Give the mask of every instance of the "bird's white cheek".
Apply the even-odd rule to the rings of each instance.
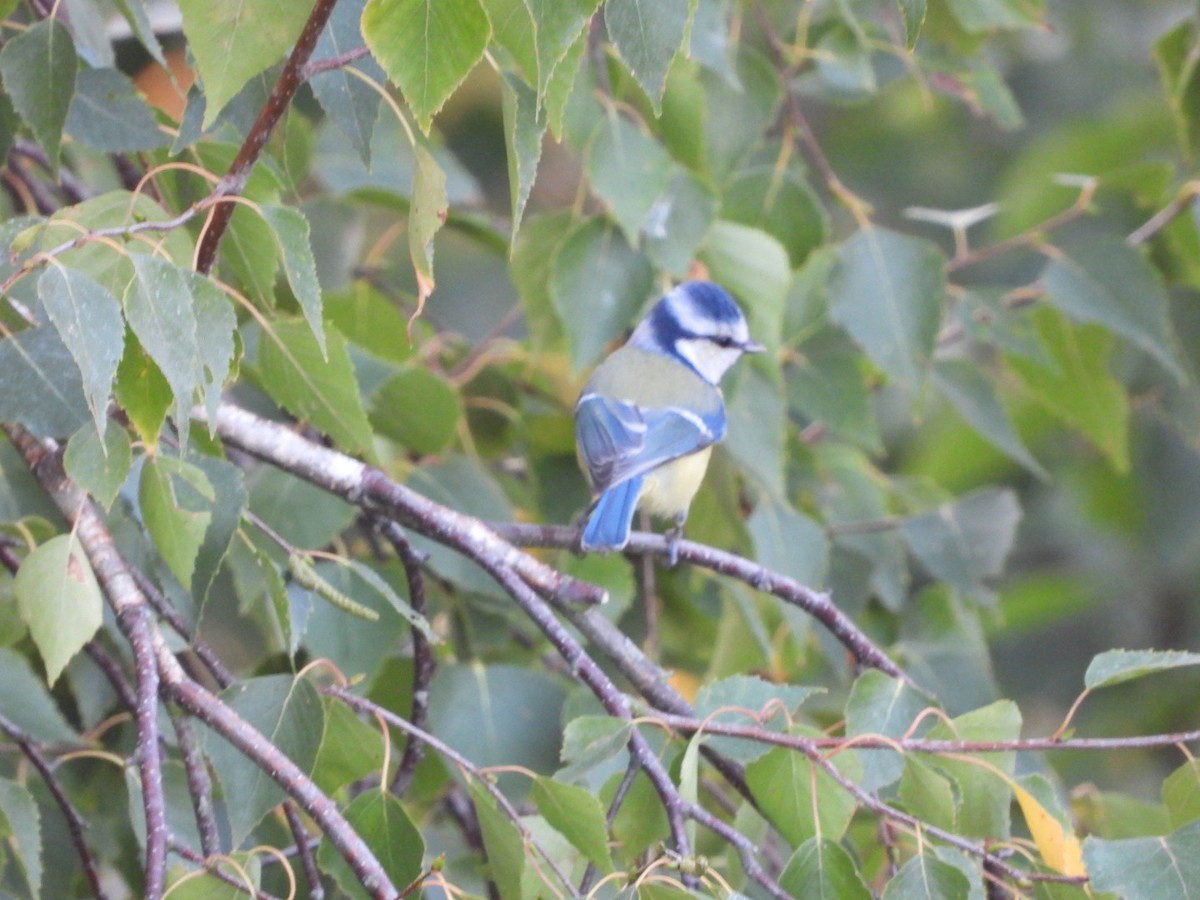
[[[699,452],[670,462],[652,471],[646,476],[639,499],[639,507],[652,515],[670,518],[687,510],[702,481],[710,459],[712,448],[708,447]]]
[[[721,347],[709,341],[688,340],[679,342],[678,349],[679,353],[687,358],[706,380],[715,385],[724,374],[741,356],[741,350]]]

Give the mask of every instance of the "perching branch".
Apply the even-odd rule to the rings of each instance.
[[[889,675],[909,681],[901,669],[847,616],[833,604],[828,593],[816,591],[750,560],[722,550],[682,539],[678,544],[679,560],[736,578],[757,589],[773,595],[803,610],[825,626],[850,652],[860,665],[879,669]],[[497,533],[522,546],[558,547],[565,550],[573,547],[577,540],[576,530],[570,527],[519,523],[488,523]],[[633,532],[626,550],[632,554],[653,554],[666,558],[668,551],[667,540],[664,536],[645,532]]]

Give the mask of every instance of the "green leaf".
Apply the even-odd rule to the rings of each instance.
[[[625,751],[633,726],[628,720],[607,716],[581,716],[570,721],[564,729],[561,753],[561,759],[565,766],[556,775],[561,780],[574,782],[593,769],[606,763]]]
[[[964,898],[969,895],[971,886],[966,876],[956,867],[939,859],[929,851],[918,854],[908,861],[888,883],[880,900],[944,900],[948,898]]]
[[[279,61],[294,45],[311,10],[311,4],[290,2],[286,0],[180,0],[183,30],[203,82],[206,102],[203,128],[208,129],[228,103],[250,79]]]
[[[5,687],[4,702],[4,715],[11,721],[35,739],[47,743],[61,742],[70,743],[79,740],[79,736],[65,720],[50,694],[45,681],[40,672],[35,674],[30,663],[25,657],[8,648],[0,648],[0,678]]]
[[[455,454],[447,454],[437,463],[414,469],[406,483],[412,488],[432,500],[465,514],[488,521],[512,521],[515,514],[514,508],[489,470],[477,459]],[[493,579],[476,564],[441,543],[415,536],[414,544],[429,554],[429,566],[434,572],[470,592],[486,596],[507,597],[498,587]]]
[[[1177,354],[1168,316],[1168,298],[1160,276],[1139,251],[1118,237],[1090,235],[1086,240],[1071,242],[1062,248],[1063,255],[1054,255],[1042,272],[1041,281],[1050,302],[1077,321],[1099,323],[1123,336],[1150,354],[1181,382],[1187,379]]]
[[[729,84],[736,87],[739,81],[733,64],[734,44],[730,34],[730,15],[732,4],[729,0],[699,0],[696,4],[690,34],[690,46],[687,56],[691,60],[722,77]]]
[[[204,382],[188,273],[160,257],[134,252],[129,258],[133,265],[133,274],[124,291],[123,303],[130,328],[170,385],[175,401],[175,423],[180,432],[181,442],[186,444],[190,411],[196,392]]]
[[[758,229],[719,219],[708,231],[700,257],[709,269],[713,280],[723,285],[742,302],[751,325],[751,333],[772,351],[780,346],[784,304],[791,278],[791,271],[788,256],[782,245],[771,235]]]
[[[559,741],[559,712],[564,699],[561,685],[544,674],[512,665],[484,665],[476,663],[440,666],[431,686],[430,731],[482,767],[505,764],[523,766],[541,772],[553,771],[556,766]]]
[[[89,562],[74,535],[59,535],[38,546],[22,562],[14,582],[14,591],[19,609],[45,665],[48,683],[53,686],[69,661],[98,630],[102,622],[103,596]]]
[[[434,266],[434,237],[445,221],[449,207],[446,190],[446,175],[432,154],[422,144],[414,146],[415,167],[414,165],[408,228],[409,250],[417,281],[420,303],[434,290],[435,283]]]
[[[731,82],[725,76],[701,69],[699,81],[703,91],[699,99],[699,119],[690,127],[702,131],[704,155],[707,167],[718,178],[732,174],[759,145],[763,134],[774,121],[783,95],[777,69],[767,58],[744,43],[738,48],[736,80]]]
[[[488,17],[478,0],[368,0],[362,19],[362,31],[367,44],[388,75],[400,88],[423,131],[428,134],[433,117],[483,55],[491,33]]]
[[[1015,494],[1011,490],[985,488],[970,493],[940,507],[935,511],[907,518],[901,523],[900,531],[912,551],[930,573],[965,594],[991,599],[990,582],[1002,572],[1004,562],[1013,546],[1021,513]]]
[[[569,101],[575,96],[574,86],[582,67],[582,61],[588,46],[589,28],[581,28],[577,36],[558,65],[554,68],[553,75],[545,86],[543,99],[549,127],[556,139],[561,140],[565,137],[566,114]]]
[[[391,883],[399,889],[407,886],[417,880],[423,872],[424,840],[398,798],[385,789],[376,787],[362,792],[344,808],[343,813],[348,823],[368,846],[387,874]],[[355,897],[363,889],[360,880],[331,841],[324,841],[316,854],[322,870],[330,873],[345,893]]]
[[[404,368],[381,385],[371,397],[371,424],[383,435],[399,443],[416,454],[425,455],[436,453],[445,448],[453,438],[463,414],[463,404],[460,395],[448,381],[424,368],[414,366]]]
[[[1181,146],[1186,156],[1194,153],[1200,144],[1200,118],[1197,114],[1197,103],[1200,99],[1200,57],[1196,54],[1197,40],[1196,22],[1186,18],[1161,36],[1154,45],[1153,53],[1175,122]]]
[[[1045,0],[947,0],[951,12],[965,30],[973,33],[990,31],[994,29],[1008,29],[1029,28],[1042,24],[1044,17]]]
[[[220,698],[304,772],[311,772],[318,753],[324,728],[324,713],[319,694],[307,680],[286,675],[274,675],[244,680],[221,692]],[[286,799],[284,790],[265,772],[238,750],[211,731],[206,733],[205,749],[224,790],[232,844],[238,847],[270,810]]]
[[[334,329],[328,329],[325,353],[321,350],[309,326],[297,320],[273,321],[259,339],[257,365],[263,387],[273,399],[296,416],[310,422],[348,452],[370,454],[372,436],[344,339]]]
[[[950,778],[957,787],[960,805],[958,816],[958,833],[965,837],[1007,841],[1010,832],[1010,809],[1014,795],[1009,784],[990,772],[969,762],[934,756],[926,761]],[[1011,700],[1003,700],[956,717],[949,726],[942,721],[928,732],[927,738],[969,741],[1012,741],[1020,738],[1021,714]],[[1015,766],[1015,752],[987,754],[985,758],[989,765],[1011,776]]]
[[[85,490],[106,510],[110,508],[117,494],[127,477],[132,463],[131,446],[128,433],[122,428],[116,427],[106,430],[102,438],[98,433],[94,423],[88,422],[72,435],[68,441],[64,457],[64,463],[67,474],[75,483]]]
[[[510,51],[520,64],[528,83],[536,88],[538,102],[545,100],[552,79],[560,70],[560,65],[569,67],[568,56],[584,32],[600,0],[509,0],[502,2],[492,0],[488,3],[497,42]]]
[[[697,718],[724,724],[750,725],[749,716],[760,717],[768,710],[774,710],[773,714],[753,723],[764,729],[784,731],[802,703],[811,696],[824,692],[824,688],[772,683],[756,676],[734,675],[704,686],[698,691],[694,704]],[[761,756],[770,749],[768,745],[730,737],[711,736],[705,739],[708,745],[723,755],[740,763],[746,763]]]
[[[69,350],[54,327],[46,325],[20,331],[0,341],[0,421],[21,423],[38,437],[60,437],[71,434],[85,423],[93,421],[85,397],[79,370]]]
[[[789,407],[838,436],[873,454],[883,454],[883,447],[874,410],[872,394],[865,371],[867,364],[858,350],[836,329],[820,328],[788,360],[783,374]]]
[[[604,6],[604,20],[608,34],[631,73],[648,96],[656,115],[660,113],[667,73],[686,36],[692,5],[688,0],[608,0]]]
[[[66,124],[66,131],[73,137],[98,150],[106,152],[137,152],[168,146],[171,142],[170,136],[160,129],[151,109],[125,74],[114,68],[82,68],[79,73]]]
[[[237,326],[236,316],[231,303],[222,290],[211,281],[197,273],[189,273],[189,284],[192,292],[197,329],[197,339],[204,382],[204,403],[208,416],[210,434],[215,432],[215,420],[223,389],[233,364],[235,352],[234,333]]]
[[[1048,308],[1041,308],[1033,312],[1038,337],[1052,360],[1052,366],[1044,366],[1025,358],[1009,355],[1006,360],[1036,400],[1064,421],[1080,430],[1108,459],[1114,470],[1121,474],[1128,470],[1128,434],[1129,408],[1125,389],[1108,373],[1108,361],[1112,344],[1112,334],[1096,325],[1072,326],[1063,316]]]
[[[124,355],[119,366],[115,388],[115,396],[121,407],[126,413],[144,443],[152,449],[156,447],[159,435],[172,401],[171,387],[155,364],[136,339],[127,341]]]
[[[302,211],[294,207],[262,206],[261,211],[263,218],[271,228],[282,258],[285,272],[292,290],[323,354],[327,351],[323,325],[321,292],[311,245],[309,223]]]
[[[670,157],[662,146],[636,124],[612,108],[603,115],[588,148],[585,168],[591,189],[604,202],[631,245],[636,244],[639,232],[657,198],[666,189],[671,167]]]
[[[787,173],[763,167],[743,172],[725,188],[722,195],[721,214],[723,219],[763,230],[780,242],[787,252],[791,267],[800,266],[812,251],[825,242],[829,228],[828,218],[818,198],[808,185]]]
[[[686,278],[690,273],[695,256],[716,218],[718,203],[710,188],[681,165],[672,165],[670,178],[664,191],[652,205],[642,226],[642,246],[647,255],[658,265],[677,278]]]
[[[535,92],[514,76],[506,73],[502,81],[502,104],[511,205],[512,235],[515,240],[537,172],[542,150],[542,140],[546,130],[546,121],[544,110],[539,109]]]
[[[818,448],[817,469],[823,487],[819,494],[827,523],[832,525],[876,520],[889,515],[888,499],[881,487],[881,478],[860,451],[833,444]],[[900,609],[908,600],[909,573],[904,542],[894,530],[856,534],[851,529],[848,533],[836,535],[835,549],[844,548],[869,561],[869,585],[886,607],[894,611]]]
[[[6,844],[16,861],[29,889],[29,897],[42,897],[43,853],[43,840],[41,832],[41,814],[33,796],[22,784],[0,777],[0,816],[3,820]]]
[[[373,720],[369,723],[363,720],[346,704],[334,698],[324,697],[323,701],[325,709],[325,728],[319,752],[312,774],[313,779],[322,790],[330,794],[352,782],[377,773],[386,779],[381,770],[385,759],[385,735]]]
[[[783,503],[766,498],[756,507],[747,524],[754,541],[756,560],[766,568],[786,575],[802,584],[819,588],[825,584],[828,567],[829,543],[824,531],[813,519]]]
[[[1172,827],[1178,828],[1189,822],[1200,819],[1200,760],[1189,759],[1166,778],[1161,789],[1162,799]]]
[[[862,879],[850,854],[836,841],[814,836],[803,843],[790,857],[780,877],[780,885],[789,896],[810,898],[814,900],[870,900],[872,895]]]
[[[646,258],[634,250],[616,229],[599,220],[593,219],[579,225],[568,237],[554,260],[550,285],[551,299],[567,332],[573,369],[578,370],[594,362],[610,342],[621,335],[653,288],[653,272]]]
[[[341,292],[326,293],[324,305],[327,319],[350,342],[383,360],[398,363],[406,362],[413,356],[413,346],[404,336],[406,323],[394,304],[366,280],[357,280]]]
[[[1200,665],[1200,654],[1181,651],[1135,650],[1110,650],[1099,654],[1093,658],[1085,673],[1084,682],[1087,689],[1092,690],[1115,685],[1169,669]]]
[[[899,788],[899,797],[906,810],[928,823],[952,832],[957,828],[957,805],[954,788],[950,779],[914,756],[909,756],[903,760],[903,768]]]
[[[1200,819],[1185,825],[1168,835],[1109,841],[1090,836],[1083,841],[1083,855],[1091,887],[1097,892],[1114,892],[1125,900],[1159,900],[1193,897],[1200,880],[1200,856],[1195,849],[1200,845]]]
[[[998,396],[992,381],[976,364],[963,359],[936,360],[932,372],[934,381],[940,391],[972,428],[1005,454],[1045,481],[1049,481],[1049,475],[1022,442]]]
[[[927,9],[926,0],[897,0],[899,9],[905,26],[906,46],[910,51],[914,48],[925,20]]]
[[[763,376],[758,367],[744,365],[744,370],[739,374],[736,393],[728,405],[729,434],[724,445],[751,481],[772,500],[780,503],[785,496],[783,479],[786,414],[781,385]]]
[[[932,243],[879,228],[861,229],[839,248],[839,263],[833,273],[829,286],[832,318],[844,327],[879,367],[907,387],[916,388],[921,384],[933,349],[946,290],[943,255]]]
[[[22,33],[7,40],[0,52],[0,73],[6,91],[17,111],[45,150],[53,167],[57,168],[63,131],[74,92],[78,60],[71,34],[57,18],[51,17],[37,22]]]
[[[154,28],[145,8],[143,0],[114,0],[115,5],[129,24],[134,35],[142,46],[159,65],[166,69],[168,64],[164,56],[160,42],[154,32]]]
[[[87,400],[96,427],[101,437],[105,434],[108,400],[124,348],[125,326],[119,302],[106,288],[83,273],[50,264],[38,279],[38,294],[43,306],[80,371]]]
[[[366,167],[371,164],[371,141],[379,111],[380,95],[361,79],[341,68],[317,74],[309,80],[313,93],[326,114],[349,140]],[[314,50],[313,59],[331,59],[362,46],[361,21],[365,0],[343,0],[336,4]],[[382,83],[386,76],[370,57],[357,61],[354,66]]]
[[[546,821],[572,843],[584,856],[604,873],[613,871],[613,863],[607,843],[608,838],[605,812],[594,792],[579,786],[540,776],[533,781],[531,798]]]
[[[213,515],[211,508],[216,498],[214,488],[205,474],[199,468],[176,458],[159,455],[146,460],[140,478],[138,499],[146,526],[157,549],[183,587],[190,590],[197,557]]]
[[[526,856],[524,842],[521,834],[511,820],[497,809],[494,799],[477,781],[471,781],[469,788],[477,816],[487,858],[487,875],[495,885],[501,900],[523,900],[521,885]]]
[[[196,556],[191,585],[193,599],[198,607],[202,607],[225,559],[247,503],[247,494],[241,468],[223,459],[196,454],[188,459],[207,479],[214,492],[214,501],[203,508],[211,509],[211,518]]]
[[[746,766],[746,780],[760,804],[760,809],[792,845],[797,847],[816,835],[832,840],[839,840],[846,830],[857,806],[857,801],[822,768],[801,753],[789,748],[778,747]],[[833,761],[838,770],[853,781],[859,782],[862,772],[858,756],[853,750],[836,755]]]
[[[920,692],[902,680],[893,678],[878,670],[868,670],[856,679],[846,705],[846,736],[851,737],[869,734],[898,739],[907,734],[922,712],[938,705],[935,700]],[[901,775],[904,764],[904,756],[885,749],[864,754],[863,762],[864,772],[862,788],[874,792],[892,783]]]
[[[492,37],[493,43],[504,52],[497,55],[501,70],[507,79],[510,74],[534,90],[535,102],[537,98],[538,74],[539,67],[536,44],[537,31],[529,4],[524,0],[482,0],[493,30]]]

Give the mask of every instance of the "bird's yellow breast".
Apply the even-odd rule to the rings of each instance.
[[[665,517],[673,517],[686,512],[704,477],[712,451],[711,445],[696,453],[673,460],[647,473],[638,500],[638,507],[653,515]]]

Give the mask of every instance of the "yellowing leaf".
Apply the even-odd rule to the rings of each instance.
[[[1013,782],[1012,788],[1035,843],[1045,862],[1060,873],[1070,876],[1086,876],[1087,872],[1083,861],[1082,846],[1078,838],[1064,827],[1061,822],[1040,804],[1033,795]]]

